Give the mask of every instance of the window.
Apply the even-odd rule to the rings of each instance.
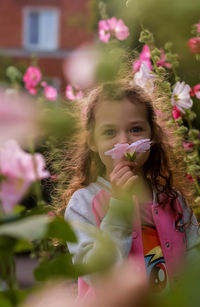
[[[42,10],[33,8],[35,9],[25,9],[24,20],[24,42],[25,46],[29,49],[48,50],[53,50],[57,49],[58,45],[58,11],[54,10]]]

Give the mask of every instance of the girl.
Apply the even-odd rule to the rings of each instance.
[[[73,153],[68,170],[74,170],[74,175],[63,198],[68,204],[64,217],[69,221],[77,221],[98,227],[114,241],[117,247],[113,256],[116,262],[128,257],[135,256],[140,262],[142,270],[146,268],[146,274],[151,286],[156,292],[168,287],[168,279],[173,279],[178,271],[178,265],[185,255],[187,250],[190,250],[199,243],[197,222],[186,202],[191,196],[188,190],[188,182],[186,182],[182,156],[178,156],[174,149],[169,142],[169,135],[165,135],[164,128],[157,124],[154,107],[158,100],[153,100],[145,93],[143,89],[125,80],[101,85],[90,93],[85,102],[85,117],[82,121],[84,128],[84,136],[82,128],[82,134]],[[82,231],[76,229],[78,244],[69,244],[69,250],[74,256],[74,261],[80,263],[89,263],[95,253],[97,245],[94,238]],[[151,139],[151,149],[136,154],[136,160],[132,162],[126,160],[125,156],[120,159],[114,159],[105,153],[110,150],[117,144],[130,144],[141,139]],[[92,278],[79,279],[79,294],[82,296],[88,293]]]

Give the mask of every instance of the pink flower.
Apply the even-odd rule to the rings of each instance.
[[[56,88],[55,88],[52,86],[46,86],[44,89],[44,94],[46,99],[53,101],[55,101],[57,98],[58,93],[57,92]]]
[[[129,30],[128,28],[121,19],[118,20],[114,17],[111,18],[106,20],[100,20],[99,23],[99,39],[105,43],[107,43],[109,40],[111,36],[115,36],[118,40],[125,40],[129,35]]]
[[[134,74],[134,80],[135,84],[143,88],[147,93],[152,94],[154,89],[154,81],[156,77],[154,73],[152,73],[150,69],[147,66],[145,62],[143,62],[140,67],[140,70]]]
[[[196,85],[193,87],[194,96],[195,94],[197,98],[200,99],[200,83]]]
[[[12,138],[17,140],[21,144],[26,144],[30,139],[36,137],[38,133],[38,128],[37,124],[38,112],[35,102],[31,99],[29,95],[21,94],[15,92],[10,90],[4,90],[0,89],[0,146],[6,142],[7,140]]]
[[[113,158],[111,159],[120,159],[124,157],[125,156],[127,156],[127,158],[130,158],[130,155],[132,155],[136,152],[144,152],[150,149],[151,142],[150,139],[141,139],[129,145],[128,143],[120,144],[115,144],[113,149],[110,150],[105,152],[105,155],[109,155]]]
[[[194,53],[200,53],[200,37],[194,37],[188,40],[188,45],[190,49],[191,52]]]
[[[183,113],[185,113],[184,109],[188,109],[192,107],[193,103],[192,99],[190,97],[190,86],[183,81],[184,82],[180,82],[178,81],[175,85],[172,95],[171,100],[172,105],[174,106],[174,105]]]
[[[140,70],[140,67],[143,62],[145,63],[150,70],[152,70],[151,59],[150,61],[151,57],[150,51],[148,45],[144,45],[142,50],[139,56],[139,60],[138,58],[137,60],[133,62],[133,71],[136,72]]]
[[[181,117],[181,113],[179,109],[175,106],[173,108],[172,115],[173,113],[173,118],[176,120]]]
[[[168,68],[171,68],[171,64],[167,62],[166,63],[166,58],[164,52],[164,50],[162,49],[159,51],[161,52],[160,55],[160,59],[161,60],[157,61],[157,66],[159,67],[160,66]]]
[[[68,98],[70,100],[78,100],[83,98],[83,94],[82,91],[78,91],[75,95],[75,90],[73,89],[71,85],[67,85],[66,87],[66,91],[65,92],[66,98]]]
[[[187,151],[192,151],[193,147],[194,147],[194,143],[192,142],[183,142],[183,146],[186,152]]]
[[[200,33],[200,23],[198,23],[197,25],[196,23],[197,32]]]
[[[129,30],[127,26],[126,26],[122,20],[122,19],[117,20],[115,17],[113,17],[109,19],[108,18],[107,22],[110,30],[113,35],[119,40],[125,40],[129,35]]]
[[[111,35],[110,33],[110,29],[108,24],[106,20],[100,20],[98,25],[99,27],[99,39],[105,43],[107,43],[109,40]]]
[[[0,197],[4,211],[8,213],[12,211],[13,207],[20,201],[28,189],[31,183],[37,180],[49,177],[49,171],[44,170],[45,164],[44,159],[42,155],[38,153],[32,155],[23,151],[19,146],[16,141],[12,140],[8,140],[0,149],[0,174],[6,178],[2,180],[0,184]]]
[[[36,87],[39,83],[41,80],[41,78],[42,76],[40,71],[39,68],[33,66],[29,66],[26,71],[23,78],[25,85],[30,94],[35,95],[37,92]]]
[[[71,53],[64,62],[63,71],[67,81],[68,82],[72,84],[77,86],[79,89],[83,90],[91,87],[94,85],[96,78],[96,70],[99,60],[100,56],[100,52],[99,51],[96,47],[95,45],[84,45]]]
[[[191,176],[193,175],[187,174],[186,177],[187,178],[189,182],[193,183],[194,181],[193,177]]]

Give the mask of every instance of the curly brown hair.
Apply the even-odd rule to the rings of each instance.
[[[182,149],[181,146],[173,146],[179,141],[166,125],[166,114],[164,114],[165,120],[161,121],[156,114],[159,105],[166,103],[165,98],[159,92],[150,96],[140,87],[134,84],[128,78],[118,81],[105,83],[100,85],[91,91],[82,103],[84,113],[81,124],[75,137],[66,145],[65,150],[66,150],[62,168],[63,180],[67,186],[63,193],[62,188],[59,192],[62,196],[62,203],[57,201],[57,211],[59,214],[64,211],[70,198],[75,191],[81,188],[88,186],[91,182],[95,182],[98,176],[104,176],[105,168],[99,157],[98,153],[92,151],[88,144],[88,139],[92,137],[95,124],[95,107],[102,101],[110,101],[128,99],[131,103],[144,105],[147,111],[147,118],[151,128],[154,143],[151,147],[150,154],[148,159],[144,166],[144,173],[150,182],[152,186],[157,192],[158,203],[164,206],[164,202],[160,200],[160,195],[164,192],[171,200],[171,207],[174,208],[175,201],[178,196],[177,190],[182,194],[186,201],[190,204],[193,197],[193,186],[187,181]],[[77,113],[77,109],[74,111]]]

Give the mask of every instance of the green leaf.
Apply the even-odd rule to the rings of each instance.
[[[69,223],[63,219],[59,218],[55,218],[48,226],[48,230],[46,236],[58,239],[61,239],[62,242],[66,243],[66,241],[71,242],[77,242],[76,236],[75,235]]]
[[[14,305],[12,305],[10,300],[5,296],[3,292],[1,292],[0,295],[0,306],[5,307],[11,307]]]
[[[28,240],[34,240],[43,238],[47,231],[47,228],[50,221],[49,217],[45,215],[38,215],[36,216],[30,216],[14,222],[5,224],[0,226],[0,235],[3,235],[15,238],[18,238]]]
[[[14,248],[14,252],[16,253],[27,252],[31,251],[33,248],[32,244],[30,244],[32,243],[26,240],[18,240]]]
[[[66,255],[61,255],[55,258],[56,259],[46,260],[44,261],[35,269],[34,274],[36,280],[41,281],[45,280],[49,278],[62,277],[72,277],[77,276],[74,265],[72,263],[71,255],[69,254],[64,254]]]

